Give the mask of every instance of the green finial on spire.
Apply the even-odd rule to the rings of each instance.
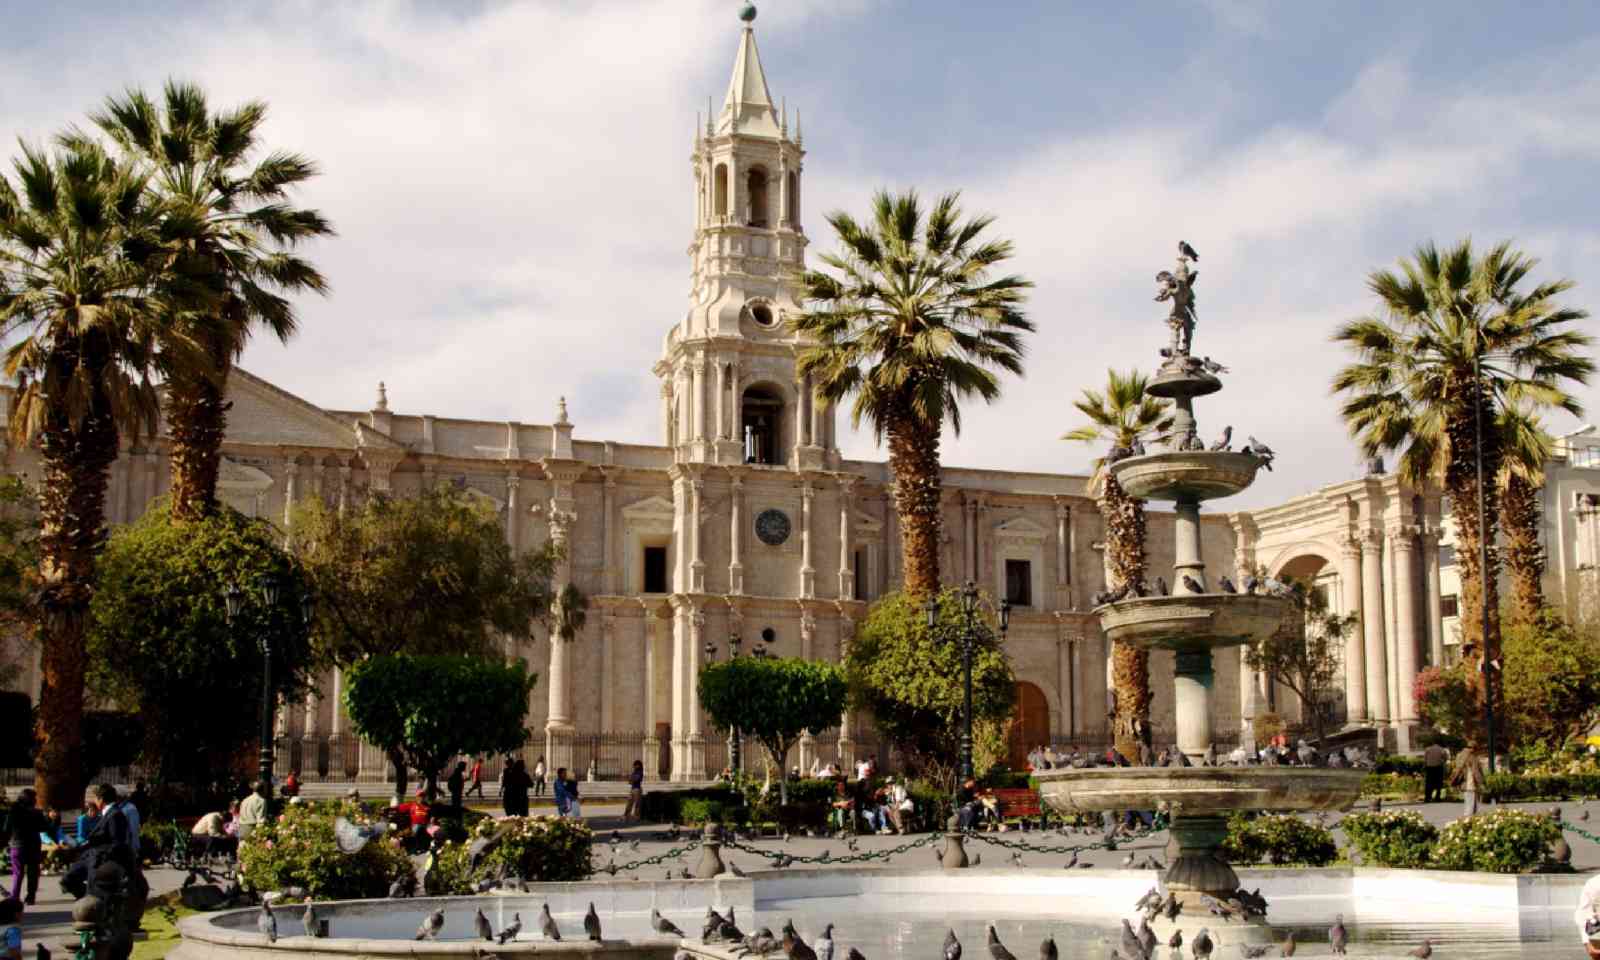
[[[747,2],[742,8],[739,14],[739,19],[746,24],[750,24],[756,19],[757,13],[757,9],[754,3]]]

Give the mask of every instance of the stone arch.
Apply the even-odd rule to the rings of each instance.
[[[1049,744],[1051,736],[1050,698],[1040,686],[1028,681],[1019,680],[1015,682],[1016,698],[1009,735],[1009,766],[1014,770],[1026,769],[1028,753],[1036,747]]]
[[[769,177],[766,168],[757,164],[746,172],[746,197],[748,208],[746,223],[751,226],[764,228],[769,226],[770,216],[769,193]]]
[[[1321,573],[1335,565],[1339,552],[1336,546],[1317,540],[1304,540],[1280,548],[1265,566],[1270,576],[1279,577],[1286,574],[1292,576],[1309,576]]]
[[[729,172],[726,164],[720,163],[714,168],[713,177],[713,211],[715,216],[724,217],[728,215],[729,195]]]
[[[786,218],[791,226],[798,226],[799,222],[800,202],[799,196],[800,184],[798,171],[790,170],[787,174],[788,181],[787,188],[787,205]]]
[[[740,396],[740,421],[745,463],[779,465],[784,464],[793,408],[788,392],[781,384],[768,380],[757,380],[744,387]]]

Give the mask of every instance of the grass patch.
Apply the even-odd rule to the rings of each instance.
[[[177,928],[178,921],[197,912],[183,905],[176,891],[150,899],[142,920],[142,925],[147,935],[147,939],[134,941],[132,960],[160,960],[176,947],[181,938]]]

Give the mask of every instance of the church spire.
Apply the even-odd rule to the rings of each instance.
[[[725,101],[716,128],[718,134],[732,133],[780,138],[782,133],[759,56],[753,30],[756,11],[754,5],[747,3],[739,15],[744,25]]]

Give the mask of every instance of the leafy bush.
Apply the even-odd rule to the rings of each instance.
[[[1432,867],[1451,870],[1472,870],[1502,873],[1518,873],[1533,870],[1544,862],[1553,843],[1560,838],[1560,830],[1551,820],[1516,810],[1501,808],[1487,814],[1464,818],[1448,824],[1441,832],[1430,861]]]
[[[1420,798],[1424,791],[1423,777],[1397,773],[1370,773],[1363,778],[1361,792],[1362,798],[1398,798],[1407,799]]]
[[[1432,848],[1439,838],[1439,830],[1414,811],[1348,814],[1341,822],[1354,850],[1359,854],[1363,865],[1402,868],[1422,868],[1427,866]]]
[[[447,841],[438,852],[432,867],[425,879],[425,893],[435,896],[464,895],[475,892],[474,874],[469,868],[470,858],[468,847],[460,842]]]
[[[532,816],[481,822],[475,831],[479,837],[492,836],[498,830],[505,830],[499,845],[485,857],[480,869],[485,874],[498,873],[500,866],[530,882],[561,882],[587,879],[591,873],[592,832],[587,825],[579,821],[548,816]]]
[[[1331,832],[1327,828],[1291,815],[1265,815],[1253,817],[1237,814],[1229,818],[1227,836],[1221,848],[1225,858],[1232,862],[1243,863],[1269,862],[1276,865],[1324,866],[1338,858],[1338,849]]]
[[[356,804],[327,802],[288,805],[280,816],[259,825],[239,847],[239,863],[244,882],[257,891],[272,891],[302,885],[313,899],[353,899],[383,897],[393,882],[413,870],[409,860],[390,837],[368,843],[355,855],[344,854],[337,845],[333,828],[334,817],[343,816],[359,824],[370,824],[375,820]]]
[[[1422,776],[1424,772],[1424,763],[1421,757],[1402,755],[1386,754],[1377,758],[1374,765],[1374,772],[1381,774],[1392,773],[1410,776]]]
[[[1486,778],[1485,795],[1498,802],[1545,800],[1557,800],[1581,796],[1590,796],[1600,793],[1600,773],[1539,775],[1504,773],[1497,773]]]
[[[689,798],[680,803],[679,813],[683,824],[700,825],[710,822],[722,824],[743,824],[749,822],[750,808],[743,803],[737,795],[730,792],[727,799]]]
[[[737,795],[733,787],[725,784],[719,784],[711,787],[677,791],[659,791],[647,792],[643,797],[641,815],[643,819],[659,823],[685,823],[684,803],[695,800],[713,801],[730,805],[737,802]]]

